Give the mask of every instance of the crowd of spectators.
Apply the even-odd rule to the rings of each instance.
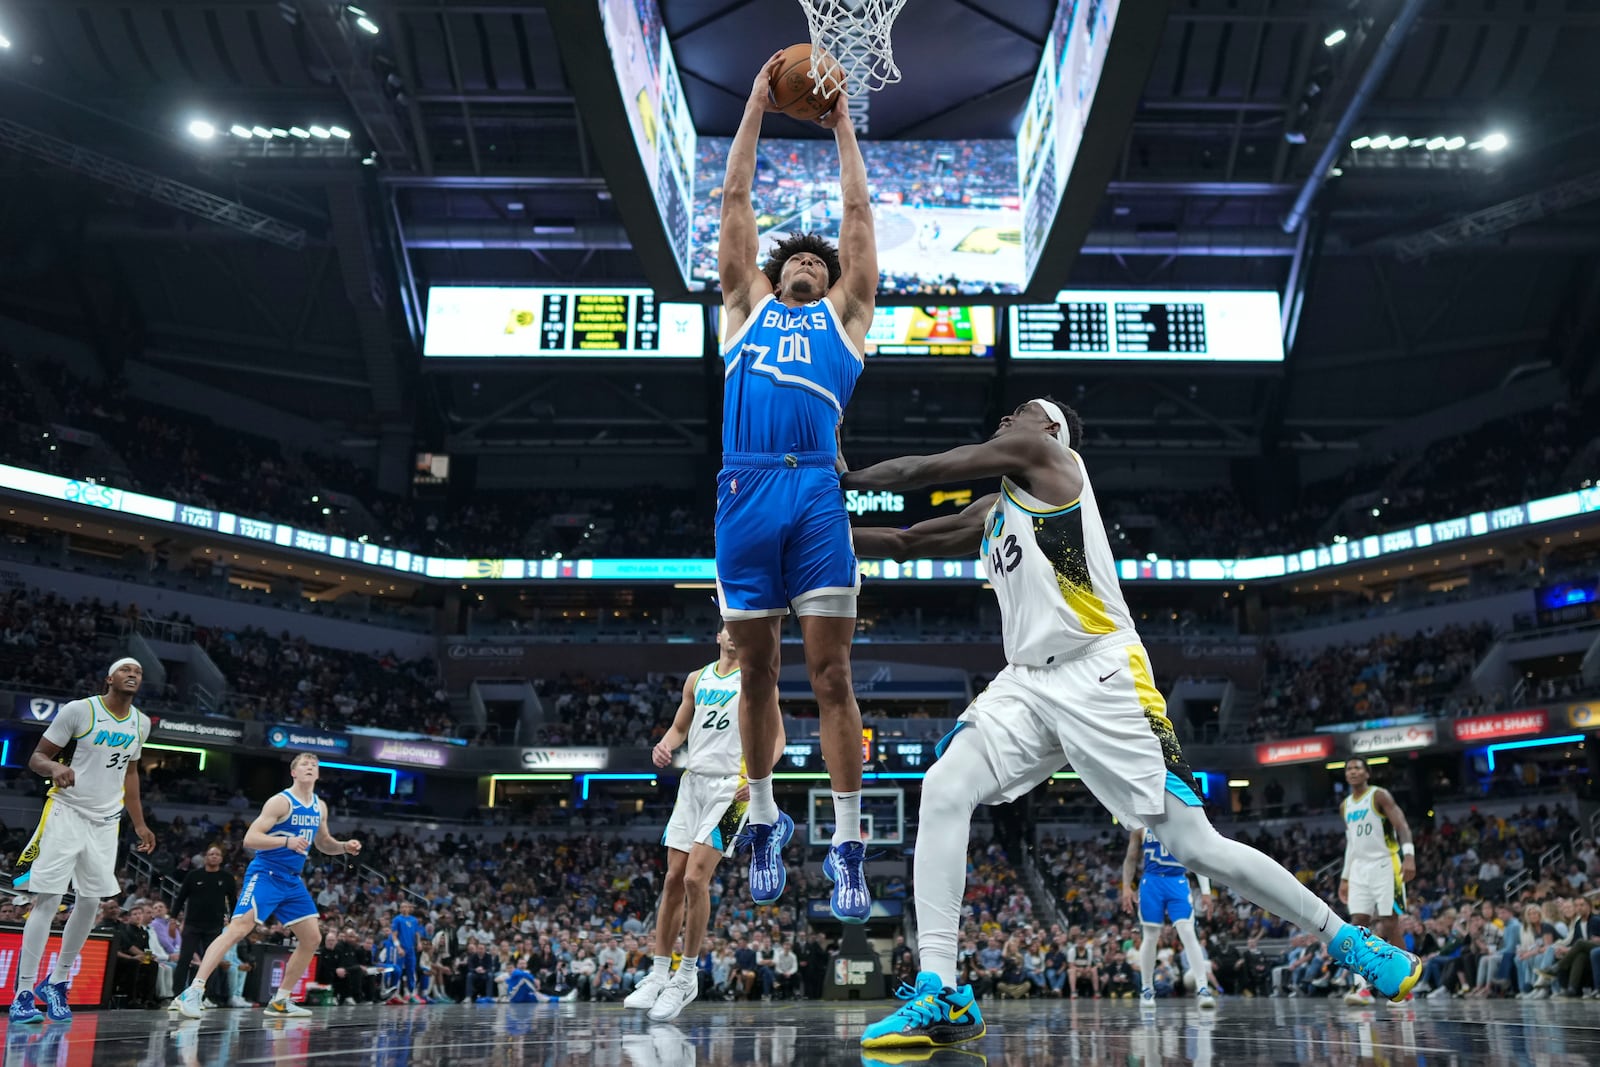
[[[104,690],[105,670],[118,655],[114,642],[139,615],[137,606],[103,602],[97,598],[74,600],[51,593],[16,587],[0,590],[0,682],[44,697],[76,696]],[[143,701],[153,706],[177,699],[175,689],[148,681]]]
[[[351,726],[381,727],[449,737],[458,731],[451,717],[448,696],[441,686],[437,665],[431,660],[405,660],[391,653],[377,656],[313,645],[304,638],[285,633],[275,636],[259,629],[228,630],[196,627],[193,638],[229,680],[228,713],[234,718],[336,730]]]
[[[1426,629],[1403,637],[1392,633],[1358,644],[1325,647],[1313,653],[1295,652],[1270,643],[1265,649],[1266,665],[1260,709],[1250,728],[1253,737],[1291,736],[1324,724],[1415,714],[1469,714],[1492,709],[1492,698],[1457,693],[1494,640],[1493,628],[1485,624]]]

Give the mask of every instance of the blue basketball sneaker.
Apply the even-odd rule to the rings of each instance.
[[[34,989],[36,1000],[43,1001],[49,1020],[59,1022],[71,1020],[73,1014],[67,1002],[67,983],[52,983],[47,980],[38,984]]]
[[[957,988],[944,987],[938,976],[930,972],[920,972],[915,987],[903,985],[896,992],[905,1002],[898,1010],[864,1031],[861,1041],[863,1048],[926,1047],[941,1047],[981,1038],[985,1032],[985,1024],[970,985]]]
[[[750,846],[749,885],[752,900],[757,904],[770,904],[779,899],[786,885],[786,871],[781,853],[794,834],[794,824],[790,817],[780,812],[774,824],[749,824],[737,840],[738,847]]]
[[[38,1008],[35,1001],[34,993],[30,990],[18,990],[9,1009],[9,1022],[14,1023],[35,1023],[44,1020],[44,1015]]]
[[[1415,955],[1387,943],[1365,928],[1344,923],[1328,946],[1328,950],[1333,959],[1364,977],[1374,990],[1396,1003],[1402,1002],[1421,977],[1422,964]]]
[[[872,901],[863,870],[865,847],[860,841],[853,841],[830,847],[825,857],[823,868],[825,874],[834,884],[829,907],[834,918],[843,923],[862,924],[869,917]]]

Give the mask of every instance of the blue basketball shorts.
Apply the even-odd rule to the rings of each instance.
[[[254,910],[257,923],[265,923],[274,918],[287,926],[309,917],[318,917],[318,909],[302,878],[287,872],[274,871],[252,865],[246,869],[238,901],[232,913],[233,919],[248,914]]]
[[[724,619],[737,620],[786,615],[792,603],[796,614],[853,617],[860,578],[847,513],[831,453],[800,453],[787,455],[727,454],[718,481],[716,524],[716,564],[719,600]]]
[[[1158,925],[1164,922],[1174,922],[1194,917],[1188,877],[1159,876],[1146,874],[1140,881],[1139,892],[1139,910],[1142,923]]]

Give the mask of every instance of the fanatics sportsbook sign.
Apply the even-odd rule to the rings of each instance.
[[[1360,755],[1425,748],[1437,742],[1437,729],[1433,723],[1425,723],[1354,732],[1350,736],[1350,748],[1352,753]]]
[[[1283,765],[1327,759],[1333,752],[1333,737],[1322,736],[1261,743],[1256,746],[1256,756],[1258,764],[1265,766]]]
[[[1452,724],[1456,741],[1471,743],[1543,733],[1548,725],[1548,712],[1544,709],[1533,709],[1523,711],[1459,720]]]

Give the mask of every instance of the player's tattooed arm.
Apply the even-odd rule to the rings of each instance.
[[[998,494],[991,494],[974,503],[957,515],[927,520],[905,529],[886,527],[858,527],[851,529],[856,555],[866,558],[887,558],[896,560],[970,557],[978,554],[986,515],[998,498]]]

